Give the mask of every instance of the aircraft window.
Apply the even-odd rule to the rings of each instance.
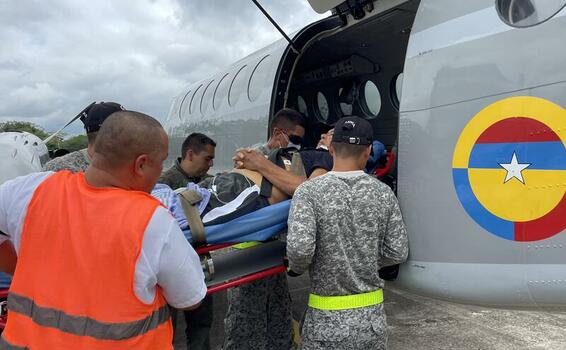
[[[368,118],[372,118],[376,117],[379,113],[381,106],[381,96],[379,91],[377,87],[371,80],[367,80],[363,85],[362,91],[361,102],[362,107]]]
[[[200,110],[203,115],[207,110],[209,106],[212,102],[213,92],[212,85],[215,81],[213,79],[206,87],[203,94],[200,105]]]
[[[191,100],[187,97],[191,94],[191,90],[189,90],[182,99],[181,104],[179,111],[179,117],[181,120],[188,115],[189,111],[189,100]]]
[[[242,94],[243,94],[246,87],[246,80],[247,66],[244,66],[240,68],[234,77],[231,84],[228,95],[228,102],[230,106],[234,106],[237,102]]]
[[[169,120],[174,117],[181,119],[181,108],[180,110],[183,101],[186,95],[181,98],[180,96],[176,97],[172,107],[171,108],[170,115],[168,116],[168,120]]]
[[[497,0],[496,7],[499,15],[502,20],[509,25],[517,27],[527,27],[536,25],[544,22],[551,18],[563,9],[566,5],[566,1],[550,0]]]
[[[248,97],[251,102],[255,101],[261,94],[266,88],[270,90],[273,82],[268,80],[268,74],[271,67],[272,58],[268,55],[263,58],[259,61],[257,65],[254,69],[251,75],[248,86]]]
[[[226,96],[228,91],[229,85],[229,79],[227,78],[229,74],[225,74],[221,79],[218,84],[214,92],[213,101],[213,106],[214,110],[218,109]]]
[[[303,97],[301,96],[299,96],[297,100],[298,108],[299,112],[306,116],[308,116],[308,108],[306,103]]]
[[[342,102],[339,103],[340,109],[343,115],[352,115],[353,110],[353,106],[352,103]],[[341,88],[340,87],[338,95],[341,96],[342,96],[343,90],[345,89]]]
[[[394,105],[398,110],[400,106],[400,102],[402,94],[402,88],[403,78],[404,74],[401,72],[394,78],[393,83],[392,89],[393,99]]]
[[[195,91],[195,92],[192,97],[191,100],[189,108],[189,114],[191,114],[195,113],[197,104],[197,101],[200,101],[200,98],[197,97],[197,95],[202,94],[203,90],[202,89],[201,90],[202,86],[201,84]]]
[[[326,97],[323,93],[319,91],[317,94],[317,107],[319,118],[323,121],[327,121],[330,113],[328,102]]]

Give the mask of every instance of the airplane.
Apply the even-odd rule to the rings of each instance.
[[[315,126],[318,122],[333,123],[345,114],[366,117],[373,126],[375,138],[387,145],[390,159],[397,158],[387,176],[397,194],[409,233],[410,253],[408,262],[402,264],[395,285],[418,294],[457,302],[510,308],[543,309],[566,307],[566,110],[566,51],[563,44],[566,25],[566,1],[514,0],[308,0],[317,13],[331,12],[330,16],[308,25],[291,36],[291,42],[282,39],[189,86],[173,99],[165,126],[170,138],[170,155],[179,154],[182,141],[190,131],[203,132],[217,141],[215,170],[232,169],[234,149],[266,142],[270,117],[283,107],[296,108],[308,118],[309,146],[316,143]]]
[[[218,141],[215,170],[230,170],[235,149],[266,141],[270,116],[283,107],[296,108],[308,118],[310,146],[316,143],[315,127],[319,122],[332,123],[344,115],[362,115],[372,123],[375,138],[387,145],[389,156],[386,179],[397,192],[409,233],[410,258],[401,268],[395,284],[414,293],[463,303],[520,308],[553,308],[566,306],[565,238],[566,139],[566,71],[562,67],[566,54],[558,34],[566,25],[566,1],[504,0],[477,0],[473,2],[446,0],[363,0],[349,1],[309,0],[318,13],[332,12],[329,17],[308,25],[292,36],[292,43],[281,40],[188,87],[174,98],[165,126],[171,140],[170,155],[178,154],[182,140],[190,132],[200,130]],[[47,149],[31,135],[0,132],[0,159],[8,160],[0,173],[0,181],[39,170],[47,158]]]

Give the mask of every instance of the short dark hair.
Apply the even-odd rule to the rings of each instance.
[[[306,129],[306,123],[305,119],[302,114],[292,109],[288,108],[283,108],[276,113],[271,123],[271,132],[276,127],[284,129],[294,129],[297,125],[302,127]]]
[[[188,150],[193,150],[193,152],[197,154],[203,151],[205,147],[205,145],[209,145],[216,148],[216,143],[209,137],[201,133],[191,133],[184,141],[182,145],[182,153],[181,158],[184,159]]]
[[[334,149],[335,154],[339,157],[344,158],[357,158],[367,149],[368,145],[361,145],[344,143],[332,142],[332,146]]]
[[[167,146],[167,140],[166,135],[159,121],[145,114],[133,111],[121,111],[114,113],[107,118],[102,125],[99,131],[94,144],[94,151],[104,157],[109,166],[113,167],[117,167],[135,159],[141,154],[146,154],[151,155],[165,150]]]

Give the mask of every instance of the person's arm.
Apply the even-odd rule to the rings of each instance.
[[[12,275],[14,274],[15,269],[17,261],[17,254],[13,245],[11,241],[6,238],[3,243],[0,243],[0,271]],[[1,231],[0,234],[4,235]]]
[[[389,204],[389,210],[385,234],[380,245],[380,267],[398,264],[407,260],[409,250],[407,233],[398,202],[395,196],[391,190],[387,188],[389,190],[387,195]]]
[[[204,276],[199,257],[183,235],[176,222],[164,208],[159,208],[155,211],[162,211],[156,215],[164,215],[167,217],[165,225],[155,225],[161,226],[159,235],[164,241],[159,255],[157,271],[156,270],[157,283],[161,288],[168,303],[175,308],[185,310],[191,310],[197,308],[206,294],[207,290],[204,280]],[[164,226],[168,229],[163,231]]]
[[[256,171],[260,173],[276,187],[289,196],[293,195],[297,187],[305,181],[307,177],[292,174],[284,169],[274,164],[257,151],[251,149],[241,150],[235,155],[236,167]]]
[[[312,262],[316,246],[316,219],[312,202],[303,187],[299,187],[292,200],[288,221],[287,250],[287,254],[289,265],[289,270],[297,274],[301,274],[305,272]]]

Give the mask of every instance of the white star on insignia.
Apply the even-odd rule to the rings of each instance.
[[[521,172],[525,169],[531,165],[531,163],[518,163],[518,161],[515,152],[513,152],[512,159],[510,163],[500,163],[499,165],[507,171],[507,173],[504,182],[505,183],[514,178],[518,179],[521,183],[525,184],[523,177]]]

